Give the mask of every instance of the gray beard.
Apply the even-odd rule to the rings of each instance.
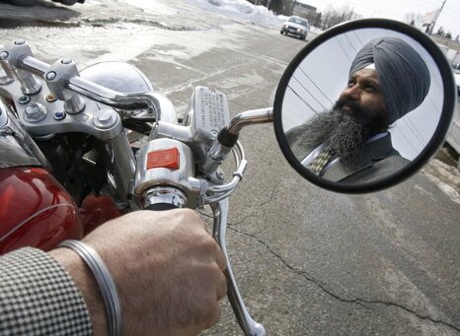
[[[334,109],[320,114],[310,120],[306,123],[293,129],[291,133],[288,137],[294,139],[300,139],[299,144],[302,148],[309,148],[312,150],[324,143],[327,149],[332,149],[340,158],[345,167],[353,169],[361,152],[361,148],[365,144],[371,133],[369,128],[360,124],[351,116],[343,112]]]

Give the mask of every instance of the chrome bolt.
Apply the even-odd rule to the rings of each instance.
[[[54,80],[55,79],[57,75],[54,71],[51,71],[46,74],[46,79],[50,81]]]
[[[108,129],[112,127],[116,124],[117,120],[115,114],[112,110],[108,109],[104,109],[106,110],[102,110],[94,120],[94,123],[96,127],[103,129]]]
[[[14,41],[14,44],[17,45],[21,45],[25,44],[25,40],[22,39],[18,39]]]
[[[9,54],[7,51],[2,51],[0,54],[0,60],[4,60],[8,58]]]
[[[72,63],[72,60],[69,58],[63,58],[62,60],[61,58],[61,63],[64,64],[68,64]]]
[[[34,115],[38,114],[40,112],[40,108],[36,104],[32,104],[28,106],[27,106],[25,111],[26,111],[27,114],[31,116]]]
[[[46,117],[46,110],[44,106],[38,103],[32,103],[26,107],[25,111],[25,115],[26,119],[30,122],[38,122],[42,120]]]
[[[104,110],[103,113],[98,116],[98,121],[102,123],[106,123],[110,121],[112,118],[112,112],[109,110]]]

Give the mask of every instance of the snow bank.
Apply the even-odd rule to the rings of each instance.
[[[188,0],[187,3],[194,5],[202,9],[230,17],[236,20],[266,28],[278,29],[284,21],[284,18],[276,16],[273,12],[262,6],[256,6],[245,0]]]
[[[454,202],[460,204],[460,171],[455,167],[448,165],[441,161],[437,159],[432,159],[423,169],[423,170],[427,177],[431,180]]]

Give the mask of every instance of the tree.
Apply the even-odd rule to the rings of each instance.
[[[289,15],[290,13],[291,4],[291,0],[272,0],[269,5],[268,9],[273,11],[275,14],[280,15]]]
[[[410,13],[406,13],[405,16],[405,22],[412,25],[415,25],[415,23],[421,21],[423,17],[422,15],[418,13],[413,13],[414,12]]]
[[[322,14],[320,13],[315,12],[311,12],[307,14],[306,13],[305,18],[309,21],[310,25],[317,27],[320,27],[321,23],[321,18]]]
[[[446,38],[451,39],[452,39],[452,35],[451,32],[447,32],[445,36]]]
[[[321,25],[322,19],[322,13],[317,13],[317,14],[314,20],[313,21],[313,26],[318,27],[322,26]]]
[[[442,26],[440,26],[436,34],[436,35],[443,36],[441,37],[445,36],[445,34],[444,30]]]
[[[322,14],[321,19],[321,29],[327,29],[336,25],[343,22],[360,18],[360,15],[354,12],[354,10],[347,7],[343,7],[339,10],[334,9],[330,7]]]

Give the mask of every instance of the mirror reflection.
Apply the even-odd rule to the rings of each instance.
[[[331,181],[350,183],[360,183],[373,182],[399,171],[420,154],[433,135],[438,124],[443,104],[443,89],[440,74],[434,61],[419,43],[403,34],[386,29],[361,29],[339,35],[325,42],[308,54],[290,78],[282,103],[282,115],[283,129],[292,152],[302,165],[312,173]]]

